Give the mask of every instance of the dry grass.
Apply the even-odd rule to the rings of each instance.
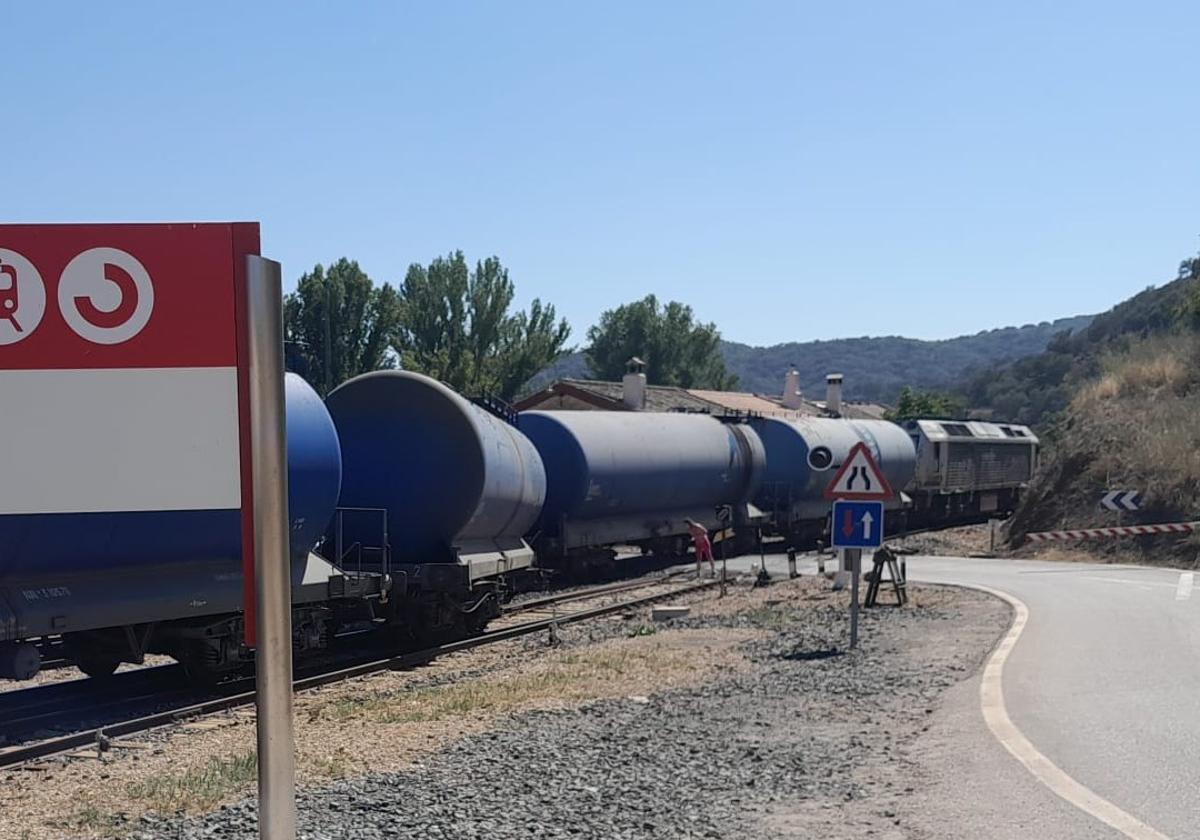
[[[1103,374],[1076,394],[1049,458],[1017,517],[1021,530],[1087,527],[1116,524],[1116,516],[1099,508],[1099,499],[1106,489],[1135,489],[1142,494],[1142,511],[1124,519],[1125,523],[1194,520],[1200,500],[1200,376],[1200,335],[1177,334],[1152,337],[1133,343],[1123,352],[1113,352],[1102,359]],[[1174,538],[1131,540],[1125,548],[1112,543],[1086,547],[1087,553],[1155,562],[1190,562],[1195,558],[1196,542]]]
[[[151,810],[164,813],[180,811],[200,811],[209,809],[257,779],[257,756],[255,752],[245,752],[226,758],[212,758],[203,766],[178,773],[151,777],[127,785],[127,791],[131,799],[141,801]]]
[[[1184,396],[1197,385],[1197,374],[1190,362],[1197,354],[1197,341],[1192,335],[1162,335],[1142,340],[1134,344],[1125,352],[1108,354],[1102,360],[1103,373],[1097,380],[1081,389],[1075,401],[1075,408],[1085,407],[1090,403],[1126,398],[1166,395]]]
[[[763,630],[721,628],[686,630],[648,623],[648,615],[621,624],[621,636],[575,648],[548,648],[533,655],[521,639],[449,657],[418,670],[381,673],[296,697],[297,770],[301,785],[318,785],[367,772],[389,772],[412,766],[459,737],[494,727],[504,716],[541,708],[557,708],[607,698],[646,696],[699,683],[748,664],[737,647]],[[127,835],[142,813],[200,812],[252,793],[255,779],[253,718],[231,714],[219,728],[177,731],[164,750],[112,753],[99,760],[73,763],[35,777],[10,779],[0,800],[0,840],[47,840],[60,837],[113,838]],[[695,610],[739,611],[762,605],[765,595],[760,591],[734,592],[722,600],[707,592],[688,599]],[[16,812],[25,816],[20,825],[7,818]]]
[[[679,650],[668,644],[643,643],[611,649],[593,649],[548,656],[547,661],[521,671],[462,683],[455,683],[410,690],[375,692],[369,695],[338,698],[314,714],[338,722],[366,720],[378,724],[432,723],[465,717],[494,716],[548,703],[576,703],[595,697],[603,686],[624,683],[635,677],[640,682],[662,676],[683,677],[704,667],[690,652]]]
[[[1132,345],[1126,353],[1108,355],[1104,360],[1105,374],[1095,382],[1083,389],[1073,402],[1070,410],[1080,420],[1076,432],[1083,439],[1067,443],[1081,450],[1091,449],[1094,455],[1088,470],[1089,477],[1112,487],[1114,482],[1142,481],[1138,488],[1172,505],[1187,504],[1195,488],[1186,486],[1200,481],[1200,425],[1195,421],[1200,407],[1200,371],[1190,362],[1200,358],[1200,341],[1192,335],[1169,335],[1150,338]],[[1188,498],[1180,497],[1178,491],[1185,491]]]
[[[93,805],[86,805],[77,809],[62,823],[61,827],[70,830],[74,833],[83,832],[90,836],[119,837],[126,833],[121,830],[120,822],[110,813]],[[27,829],[24,834],[20,835],[23,840],[34,837],[33,829]]]

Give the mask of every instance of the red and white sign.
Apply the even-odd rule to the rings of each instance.
[[[0,514],[22,514],[237,509],[242,506],[238,313],[237,294],[246,255],[259,253],[257,224],[173,224],[169,225],[0,225],[0,457],[11,480],[0,482]]]
[[[1200,522],[1165,523],[1084,529],[1026,533],[1027,541],[1036,542],[1079,540],[1110,538],[1162,534],[1186,534],[1200,529]]]
[[[847,458],[824,491],[825,498],[832,499],[865,501],[872,500],[886,500],[892,498],[893,492],[885,476],[878,466],[866,443],[858,442],[850,451]]]

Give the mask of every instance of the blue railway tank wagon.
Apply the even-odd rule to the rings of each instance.
[[[901,513],[910,500],[902,491],[913,479],[916,461],[914,445],[905,430],[887,421],[822,418],[757,418],[751,422],[765,446],[767,466],[755,502],[769,517],[770,531],[784,538],[791,547],[810,549],[819,541],[827,542],[830,502],[824,498],[824,490],[856,444],[865,442],[896,494],[884,507],[890,511]],[[890,531],[903,523],[903,516],[891,516],[886,520]]]
[[[411,372],[381,371],[359,376],[333,390],[326,401],[338,433],[345,466],[338,511],[324,548],[342,567],[373,570],[388,575],[392,589],[392,620],[422,632],[462,628],[477,629],[497,614],[508,574],[531,567],[535,555],[523,538],[538,517],[546,492],[546,476],[537,449],[511,424],[515,417],[501,417],[473,403],[434,379]]]
[[[541,562],[560,562],[568,556],[581,560],[597,554],[611,558],[613,547],[625,545],[680,553],[686,545],[688,517],[713,530],[721,526],[716,508],[727,505],[733,508],[734,527],[744,529],[758,514],[750,504],[765,466],[765,452],[756,432],[743,423],[727,423],[706,415],[592,411],[529,411],[521,413],[518,425],[534,444],[546,466],[547,488],[545,504],[536,528],[536,542]]]
[[[0,516],[0,675],[26,679],[36,673],[40,657],[37,643],[49,636],[62,635],[64,653],[89,675],[110,674],[121,661],[140,661],[146,652],[172,655],[200,677],[243,665],[241,543],[240,516],[237,510],[215,511],[193,510]],[[336,432],[320,398],[300,377],[288,373],[285,381],[291,556],[295,634],[299,650],[322,645],[327,638],[334,589],[344,596],[368,594],[377,585],[356,580],[347,585],[339,571],[310,551],[331,519],[339,492],[341,462]]]
[[[923,526],[949,522],[966,522],[1005,517],[1012,513],[1037,469],[1039,440],[1027,426],[1003,423],[919,419],[905,422],[904,428],[911,438],[917,453],[916,475],[908,491],[913,498],[912,521]]]

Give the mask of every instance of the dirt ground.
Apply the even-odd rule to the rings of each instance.
[[[304,693],[295,703],[298,770],[301,788],[314,791],[361,776],[416,771],[453,744],[480,736],[536,712],[567,711],[603,701],[642,702],[717,685],[753,682],[754,647],[773,643],[777,612],[786,609],[789,623],[809,613],[826,632],[845,606],[846,593],[831,593],[825,580],[804,578],[763,589],[736,587],[723,599],[713,590],[680,599],[693,607],[690,619],[677,625],[652,623],[648,610],[560,628],[558,645],[550,646],[545,636],[529,637],[450,656],[416,670],[382,673]],[[241,800],[254,790],[254,712],[241,710],[143,737],[127,746],[90,757],[50,760],[36,768],[8,772],[0,789],[0,840],[127,837],[158,819],[205,813]],[[980,660],[1001,628],[990,612],[981,636],[965,641],[949,622],[923,621],[906,630],[906,655],[935,655],[966,677]],[[943,588],[916,589],[908,615],[934,615],[976,595]],[[804,699],[827,710],[837,708],[836,684],[830,697]],[[941,687],[921,687],[921,702],[933,702]],[[855,776],[872,774],[870,767],[858,767]]]
[[[1134,539],[1050,542],[1024,545],[1014,548],[1007,545],[1007,534],[1003,523],[997,523],[994,541],[989,524],[972,525],[922,534],[896,541],[897,545],[923,554],[943,556],[995,556],[1069,563],[1075,562],[1167,566],[1188,569],[1200,568],[1200,547],[1190,553],[1184,550],[1195,538],[1157,538],[1172,541],[1170,545],[1159,550],[1138,545]]]

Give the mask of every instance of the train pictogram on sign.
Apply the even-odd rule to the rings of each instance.
[[[38,327],[44,314],[46,293],[42,278],[36,267],[25,256],[15,251],[0,247],[0,345],[8,345],[24,340]]]
[[[14,267],[0,263],[0,316],[9,321],[18,332],[24,332],[16,319],[16,311],[19,301],[16,271]]]

